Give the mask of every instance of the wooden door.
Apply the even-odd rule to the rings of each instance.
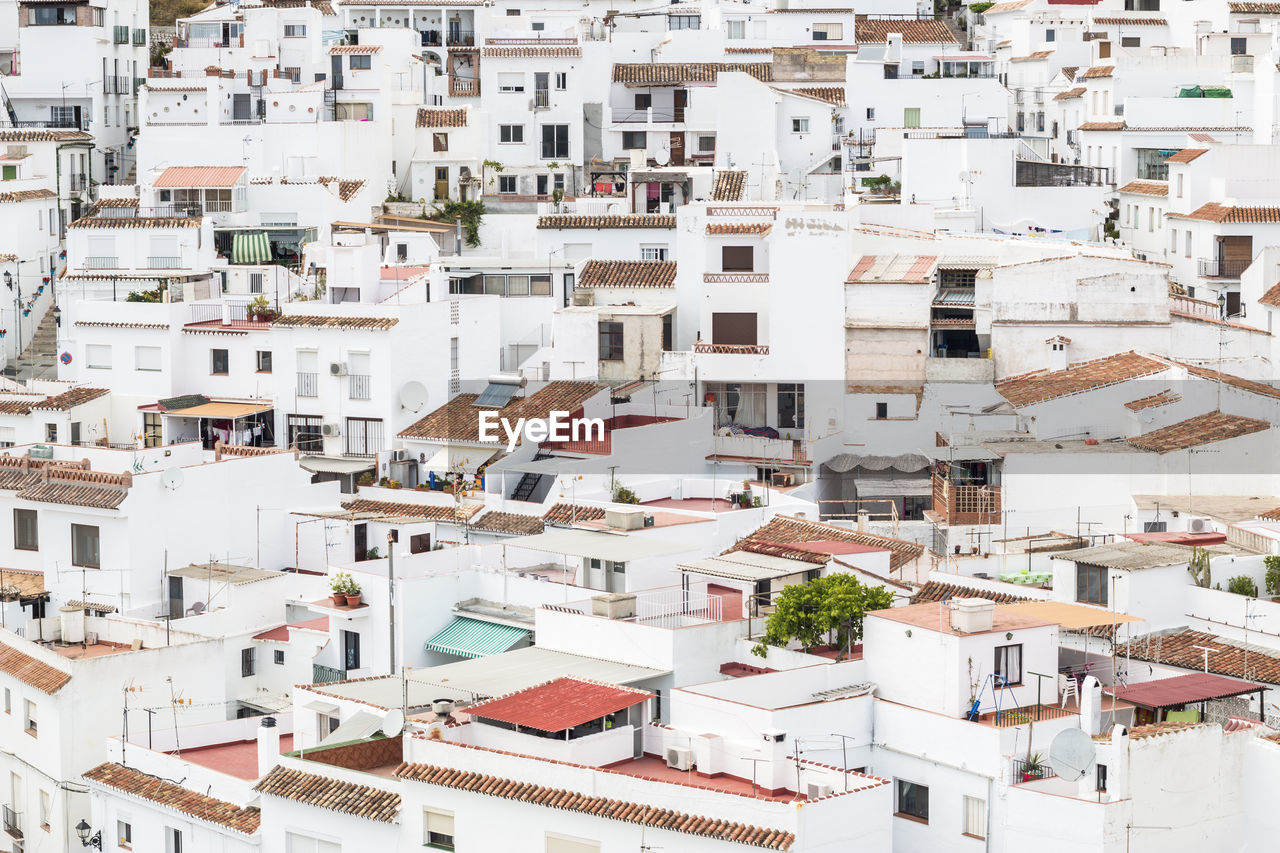
[[[684,133],[670,132],[670,165],[675,166],[682,166],[685,162],[684,139]]]
[[[673,121],[678,122],[683,122],[685,109],[687,107],[688,95],[687,89],[674,89],[673,98],[674,110]]]

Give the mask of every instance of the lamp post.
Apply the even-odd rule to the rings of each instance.
[[[83,847],[91,847],[102,850],[102,842],[101,831],[94,832],[90,835],[92,827],[82,818],[75,827],[75,829],[81,841]]]
[[[15,278],[7,269],[3,276],[6,287],[14,293],[13,301],[15,314],[15,321],[17,333],[17,339],[15,349],[15,363],[21,355],[22,349],[22,340],[20,307],[21,293],[20,266],[23,261],[19,260],[16,264],[18,272],[15,289]]]

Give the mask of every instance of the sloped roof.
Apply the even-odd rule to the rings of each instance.
[[[676,274],[676,261],[604,261],[590,260],[584,266],[577,282],[577,287],[592,288],[637,287],[642,288],[669,288],[674,286]]]
[[[1267,421],[1220,412],[1208,412],[1129,439],[1128,443],[1134,447],[1162,454],[1243,436],[1269,429],[1272,425]]]
[[[569,677],[561,678],[470,706],[465,710],[468,715],[491,719],[545,732],[558,732],[588,723],[645,701],[653,695],[647,691]]]
[[[1170,217],[1200,220],[1221,223],[1233,223],[1268,224],[1280,222],[1280,206],[1241,206],[1207,203],[1188,214],[1168,213]]]
[[[1268,2],[1228,2],[1228,8],[1231,13],[1250,14],[1280,15],[1280,3]]]
[[[489,511],[471,524],[471,530],[514,535],[536,535],[544,532],[545,524],[542,519],[537,516],[511,512],[497,511]]]
[[[706,225],[705,233],[709,235],[764,235],[772,232],[773,222],[754,222],[750,223],[736,222],[711,222]]]
[[[26,684],[44,693],[52,695],[66,685],[71,679],[71,674],[7,645],[0,644],[0,670],[16,678]]]
[[[0,143],[64,142],[87,142],[93,140],[93,135],[84,131],[73,129],[2,129],[0,133]]]
[[[712,200],[724,202],[741,200],[745,192],[747,175],[745,170],[722,170],[715,171]]]
[[[272,326],[319,328],[387,330],[395,326],[399,322],[397,318],[385,317],[335,316],[294,314],[285,314],[272,321]]]
[[[579,522],[601,520],[605,518],[606,510],[601,507],[578,505],[570,503],[555,503],[542,517],[544,522],[554,524],[569,524]]]
[[[672,214],[613,214],[601,215],[553,214],[538,217],[536,228],[542,229],[592,229],[639,228],[674,229],[676,225],[676,216]]]
[[[1027,55],[1010,58],[1009,62],[1024,62],[1041,61],[1050,57],[1055,52],[1052,50],[1037,51]]]
[[[395,823],[401,803],[399,794],[377,788],[292,769],[278,765],[254,786],[255,791],[292,800],[301,803],[339,813],[385,823]]]
[[[996,383],[995,390],[1015,406],[1026,406],[1096,389],[1142,377],[1157,374],[1170,368],[1167,364],[1131,351],[1089,361],[1075,363],[1060,371],[1040,371],[1010,377]]]
[[[1144,180],[1134,180],[1119,188],[1118,192],[1123,192],[1154,196],[1167,197],[1169,190],[1167,182]]]
[[[112,393],[107,388],[77,387],[68,390],[60,394],[48,397],[44,400],[31,406],[32,410],[57,410],[64,411],[94,400]]]
[[[467,109],[418,108],[415,127],[424,128],[446,128],[465,127],[467,123]]]
[[[827,102],[837,106],[846,106],[846,94],[843,86],[823,86],[821,87],[798,87],[789,91]]]
[[[776,546],[783,546],[815,541],[829,541],[858,544],[882,548],[890,552],[890,567],[891,571],[920,557],[924,551],[923,546],[913,542],[849,530],[845,528],[779,514],[763,526],[752,532],[723,553],[731,553],[737,550],[754,550],[759,553],[753,546],[759,543]]]
[[[261,816],[258,808],[241,806],[193,791],[180,785],[116,763],[106,762],[82,774],[85,780],[140,798],[199,820],[220,825],[245,835],[254,835],[259,831]]]
[[[1082,97],[1087,90],[1086,87],[1076,87],[1058,93],[1054,97],[1055,101],[1074,99]]]
[[[1120,17],[1115,16],[1093,17],[1093,24],[1104,26],[1167,26],[1167,21],[1164,17],[1148,16]]]
[[[400,432],[400,437],[449,442],[449,441],[482,444],[479,435],[479,412],[496,410],[498,418],[507,418],[513,425],[520,418],[547,418],[552,411],[576,411],[590,398],[609,386],[589,381],[557,381],[549,384],[528,397],[516,397],[499,409],[475,407],[474,403],[478,394],[461,394]],[[487,442],[496,445],[505,443],[505,439]]]
[[[1280,653],[1274,650],[1236,642],[1229,642],[1214,634],[1189,629],[1166,633],[1151,634],[1130,639],[1116,654],[1143,661],[1193,670],[1203,670],[1207,666],[1209,673],[1236,678],[1242,678],[1280,685]],[[1207,659],[1204,649],[1209,649]]]
[[[1103,66],[1093,66],[1089,68],[1081,75],[1079,75],[1081,79],[1093,79],[1111,77],[1115,69],[1114,65],[1107,65]]]
[[[341,506],[350,513],[364,514],[368,513],[378,516],[411,519],[424,519],[448,521],[465,520],[479,512],[484,507],[479,504],[466,504],[459,506],[452,504],[433,504],[362,499],[358,498],[341,502]]]
[[[928,44],[957,44],[957,39],[942,21],[933,19],[896,19],[861,19],[856,22],[855,39],[859,44],[874,43],[883,43],[891,33],[901,34],[905,43]]]
[[[1168,388],[1153,395],[1146,396],[1124,403],[1125,407],[1133,411],[1141,411],[1150,408],[1174,403],[1181,400],[1181,395]]]
[[[40,479],[17,492],[16,497],[26,500],[103,509],[115,509],[127,498],[131,480],[128,474],[113,474],[80,468],[45,466],[41,471]]]
[[[0,192],[0,203],[12,203],[44,199],[52,198],[56,198],[57,194],[51,190],[47,189],[38,189],[34,190],[25,190],[9,192]]]
[[[739,72],[748,74],[763,82],[773,82],[773,69],[771,63],[736,63],[712,62],[708,63],[617,63],[613,64],[612,81],[630,86],[661,85],[677,85],[687,83],[715,83],[720,72]]]
[[[582,56],[582,48],[577,46],[505,46],[503,47],[485,47],[482,51],[482,56],[488,58],[576,58]]]
[[[154,188],[190,188],[194,187],[213,188],[230,188],[235,186],[238,181],[246,172],[246,166],[172,166],[165,169],[153,184]]]
[[[1165,160],[1166,163],[1189,163],[1207,153],[1209,149],[1187,148],[1179,151]]]
[[[860,258],[846,280],[847,284],[888,282],[893,283],[928,283],[937,264],[938,256],[894,255],[867,255]]]
[[[1258,299],[1259,303],[1280,307],[1280,282],[1270,288]]]

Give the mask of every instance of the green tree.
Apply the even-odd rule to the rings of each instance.
[[[1240,595],[1252,597],[1257,597],[1258,593],[1258,588],[1256,582],[1250,577],[1246,575],[1239,575],[1228,580],[1228,591]]]
[[[1272,596],[1280,596],[1280,556],[1268,556],[1264,558],[1265,574],[1265,584],[1268,594]]]
[[[836,573],[786,587],[774,599],[775,612],[768,617],[764,635],[752,651],[756,656],[765,657],[770,646],[784,647],[794,639],[806,650],[823,643],[832,643],[838,648],[848,650],[862,637],[863,622],[866,612],[892,606],[892,594],[882,587],[868,587],[851,574]]]

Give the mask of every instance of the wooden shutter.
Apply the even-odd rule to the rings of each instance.
[[[753,313],[736,313],[713,313],[712,318],[712,344],[757,345],[757,315]]]

